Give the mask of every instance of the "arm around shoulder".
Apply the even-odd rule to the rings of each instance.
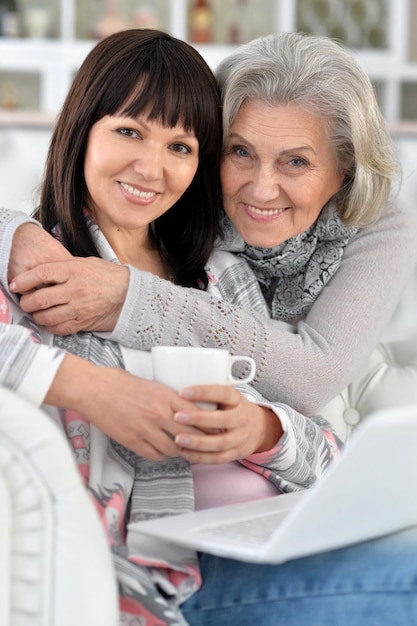
[[[277,321],[255,317],[248,312],[197,290],[185,289],[146,273],[133,269],[129,293],[112,338],[131,347],[149,349],[155,342],[170,344],[227,347],[233,354],[246,354],[253,357],[257,363],[257,376],[253,384],[268,400],[284,402],[306,415],[314,415],[349,383],[375,347],[395,310],[404,288],[411,276],[417,260],[417,219],[403,208],[390,204],[375,224],[359,231],[346,248],[341,266],[317,298],[306,318],[298,323],[295,334],[285,329]]]

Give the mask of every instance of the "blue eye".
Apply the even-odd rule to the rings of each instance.
[[[304,160],[300,158],[295,157],[289,161],[289,164],[294,166],[296,167],[300,167],[305,165],[306,164]]]
[[[231,152],[233,153],[240,157],[245,157],[249,156],[249,152],[244,148],[240,146],[233,146]]]

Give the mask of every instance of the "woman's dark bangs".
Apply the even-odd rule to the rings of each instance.
[[[134,118],[144,114],[151,120],[157,120],[167,127],[182,126],[187,131],[194,132],[204,153],[217,121],[212,101],[216,98],[214,78],[210,83],[210,74],[200,63],[199,59],[190,59],[188,51],[178,50],[178,42],[172,47],[170,41],[163,40],[138,49],[137,55],[125,54],[113,66],[106,68],[106,80],[103,75],[99,83],[102,87],[95,116],[95,121],[106,115],[124,115]]]
[[[197,117],[192,103],[182,78],[174,75],[166,67],[160,66],[156,68],[150,69],[137,80],[134,90],[128,96],[124,112],[131,117],[136,117],[144,112],[150,120],[159,120],[164,126],[173,127],[180,124],[188,131],[195,131],[195,121]],[[153,69],[157,69],[157,73],[153,73]]]

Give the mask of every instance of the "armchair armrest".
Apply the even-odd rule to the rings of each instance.
[[[7,389],[0,386],[0,623],[51,626],[90,626],[95,623],[104,626],[118,626],[118,606],[116,582],[110,553],[102,527],[92,503],[84,487],[63,434],[49,416]]]

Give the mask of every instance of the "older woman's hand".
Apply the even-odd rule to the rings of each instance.
[[[8,267],[8,281],[10,282],[23,272],[35,268],[37,265],[51,261],[57,261],[70,259],[71,255],[57,240],[39,226],[32,223],[26,223],[19,226],[14,234]]]
[[[111,331],[115,326],[126,296],[129,280],[129,271],[127,267],[94,257],[84,258],[77,258],[69,256],[68,260],[44,263],[15,277],[9,286],[11,291],[22,294],[20,305],[25,312],[32,313],[35,322],[43,326],[49,331],[58,335],[66,335],[81,331]]]
[[[268,408],[262,407],[249,401],[237,390],[228,386],[216,386],[197,386],[182,390],[181,395],[189,400],[196,401],[214,402],[218,404],[218,409],[214,411],[201,410],[181,411],[175,414],[174,418],[177,423],[197,428],[205,433],[181,433],[176,436],[175,441],[180,450],[180,454],[191,462],[211,464],[220,463],[225,463],[248,457],[252,454],[269,450],[276,445],[283,433],[280,421],[276,414]]]

